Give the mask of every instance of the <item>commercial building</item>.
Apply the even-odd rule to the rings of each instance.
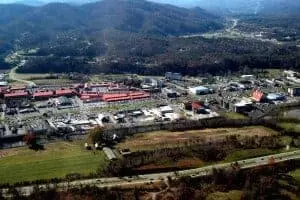
[[[165,97],[170,98],[174,98],[178,97],[178,93],[175,91],[169,88],[163,88],[162,91],[162,93]]]
[[[35,91],[32,95],[33,99],[37,101],[43,100],[47,100],[53,97],[54,97],[54,92],[52,91]]]
[[[14,90],[16,91],[11,91],[8,93],[4,94],[4,102],[6,103],[7,107],[14,107],[14,108],[19,106],[26,102],[30,99],[30,95],[29,95],[28,91],[22,91],[24,90],[18,91],[20,90]]]
[[[55,102],[54,102],[57,107],[70,106],[72,106],[73,103],[72,103],[71,99],[68,98],[64,96],[60,97],[59,97],[55,99]]]
[[[58,89],[60,90],[55,90],[55,96],[58,97],[64,96],[67,97],[71,97],[75,95],[75,91],[71,89]]]
[[[210,94],[211,92],[211,90],[203,86],[200,86],[196,87],[192,87],[188,88],[189,93],[196,95],[203,95]]]
[[[166,72],[165,74],[165,78],[168,80],[182,80],[182,75],[179,73]]]
[[[102,95],[102,101],[109,102],[126,101],[131,100],[135,100],[149,98],[150,96],[150,94],[146,92],[142,91],[129,91],[131,92],[123,93],[107,93]]]
[[[242,75],[241,78],[243,80],[250,80],[254,79],[254,75]]]

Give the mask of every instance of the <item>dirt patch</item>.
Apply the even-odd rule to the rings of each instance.
[[[185,158],[183,159],[182,159],[178,161],[177,162],[177,167],[180,168],[184,169],[189,168],[196,168],[201,166],[205,163],[203,161],[198,158]]]
[[[17,155],[19,151],[18,149],[7,149],[5,150],[0,150],[0,159],[6,157]]]
[[[153,163],[151,164],[144,165],[135,169],[139,171],[152,170],[156,170],[169,168],[172,167],[166,164],[155,164]]]

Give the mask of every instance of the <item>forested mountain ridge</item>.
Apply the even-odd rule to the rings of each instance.
[[[165,4],[159,4],[141,0],[104,0],[104,1],[77,6],[59,3],[53,3],[40,7],[33,7],[21,5],[0,5],[0,12],[4,13],[0,17],[0,55],[7,55],[10,50],[27,50],[33,48],[39,49],[35,55],[28,58],[25,66],[18,68],[19,72],[33,73],[60,72],[103,73],[132,73],[157,75],[169,71],[174,71],[189,75],[202,74],[217,74],[222,75],[244,69],[263,68],[285,68],[299,69],[300,59],[297,33],[291,35],[283,25],[273,30],[260,24],[260,29],[269,31],[271,39],[280,30],[279,38],[290,36],[293,40],[285,45],[278,45],[249,38],[212,38],[208,39],[200,36],[183,38],[176,36],[207,32],[214,32],[219,29],[223,31],[232,26],[228,21],[224,29],[224,18],[212,14],[200,8],[185,9]],[[236,27],[246,31],[250,28],[252,33],[261,18],[251,19],[246,18]],[[285,24],[285,19],[279,22]]]
[[[61,31],[76,30],[89,34],[95,31],[100,31],[107,28],[113,28],[122,31],[136,32],[145,34],[168,35],[176,35],[190,33],[202,32],[214,30],[222,28],[222,24],[219,18],[203,10],[199,11],[191,10],[183,8],[178,8],[174,6],[153,3],[142,0],[104,0],[104,1],[77,6],[73,6],[68,4],[58,3],[52,3],[39,7],[33,7],[15,4],[5,5],[0,5],[0,23],[1,27],[0,31],[0,35],[9,34],[13,37],[26,32],[32,33],[46,31],[50,34]]]

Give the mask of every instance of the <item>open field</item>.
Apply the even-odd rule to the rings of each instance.
[[[290,172],[289,175],[293,176],[297,181],[300,185],[300,169],[299,168],[295,170]]]
[[[29,181],[41,179],[61,178],[70,173],[78,173],[86,175],[90,173],[96,172],[97,168],[101,166],[105,166],[107,162],[105,154],[101,151],[96,152],[95,154],[91,151],[85,150],[82,143],[78,142],[60,142],[46,145],[44,151],[34,151],[27,148],[26,147],[1,151],[2,157],[0,160],[0,183],[12,183],[24,181]]]
[[[240,200],[242,197],[243,192],[239,190],[232,190],[226,193],[227,192],[218,192],[212,193],[205,199],[208,200],[219,200],[223,199],[230,200]]]
[[[36,79],[32,80],[35,84],[40,85],[56,85],[71,84],[76,82],[74,81],[69,79],[63,78],[59,78],[57,79]]]
[[[229,162],[233,162],[252,158],[265,156],[269,155],[282,153],[299,150],[300,149],[295,148],[291,148],[288,150],[284,149],[286,148],[278,149],[272,149],[262,148],[258,148],[256,149],[244,149],[236,150],[228,154],[224,160],[222,162],[226,163]]]
[[[154,132],[150,133],[138,134],[131,138],[126,140],[121,143],[117,145],[117,148],[125,149],[129,149],[132,151],[138,151],[155,149],[160,148],[169,148],[173,147],[182,146],[189,143],[198,143],[210,141],[215,141],[220,140],[232,135],[236,135],[241,137],[246,136],[268,136],[277,134],[277,132],[273,130],[264,127],[256,126],[250,126],[252,127],[234,128],[225,128],[207,129],[188,131],[181,132],[159,131]]]
[[[44,79],[50,76],[50,74],[46,73],[42,74],[38,74],[37,72],[37,74],[21,73],[15,73],[14,76],[19,79],[27,80],[38,79]]]
[[[295,123],[283,122],[285,123],[280,123],[280,126],[288,131],[297,132],[295,133],[300,133],[300,125],[299,123]]]

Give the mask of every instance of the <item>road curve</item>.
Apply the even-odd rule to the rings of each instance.
[[[9,79],[13,81],[24,83],[27,85],[35,85],[35,83],[31,81],[20,79],[16,77],[16,70],[21,66],[25,64],[25,61],[22,61],[20,64],[12,68],[10,72],[9,73]]]

